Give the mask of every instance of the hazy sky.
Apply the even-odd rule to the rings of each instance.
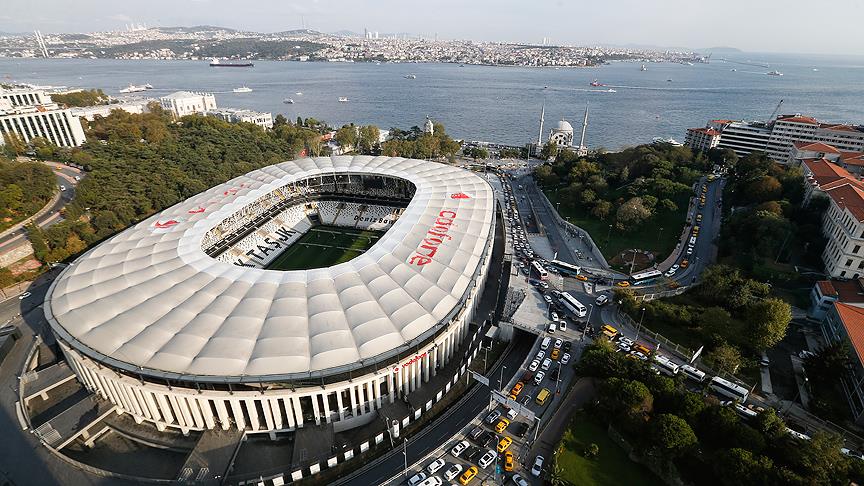
[[[21,32],[38,28],[45,32],[79,32],[122,29],[124,25],[133,21],[151,26],[166,26],[206,24],[266,32],[305,27],[326,32],[345,30],[413,33],[431,37],[522,42],[539,42],[546,36],[555,43],[585,45],[614,45],[635,44],[699,48],[719,46],[730,46],[750,51],[841,54],[864,54],[864,30],[860,27],[864,12],[864,0],[590,0],[303,0],[94,0],[1,0],[0,31]]]

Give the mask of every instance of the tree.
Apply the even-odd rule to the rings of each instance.
[[[591,211],[592,215],[603,221],[608,217],[612,210],[612,202],[601,200],[596,202],[596,203]]]
[[[352,125],[346,125],[337,130],[334,138],[336,141],[344,151],[349,152],[353,150],[357,145],[357,128]]]
[[[277,114],[277,115],[274,119],[274,129],[288,124],[287,118],[282,114]]]
[[[812,378],[831,379],[835,378],[844,374],[851,361],[851,352],[847,341],[835,341],[818,349],[815,353],[804,360],[805,367],[808,373]]]
[[[559,151],[558,146],[554,141],[548,140],[544,145],[540,153],[540,158],[544,160],[549,160],[555,158],[558,154]]]
[[[785,422],[778,416],[773,408],[768,408],[758,414],[754,421],[754,427],[765,436],[769,438],[775,438],[787,434]]]
[[[606,380],[600,387],[600,402],[604,404],[608,409],[613,417],[641,415],[651,410],[653,405],[653,397],[649,390],[642,382],[614,377]]]
[[[585,448],[583,452],[583,456],[589,459],[595,459],[599,454],[600,448],[599,450],[599,445],[595,443],[591,443]]]
[[[4,149],[10,156],[18,156],[24,154],[27,149],[25,142],[14,132],[6,132],[3,134],[4,140]]]
[[[43,263],[47,263],[47,257],[50,250],[49,249],[44,237],[44,234],[41,229],[33,223],[31,223],[26,226],[28,236],[34,251],[34,256]]]
[[[633,197],[618,208],[616,215],[616,226],[620,229],[625,231],[634,229],[646,220],[651,217],[651,212],[643,203],[641,197]]]
[[[785,337],[788,325],[792,318],[790,305],[784,301],[776,298],[772,298],[759,301],[749,306],[746,311],[747,321],[754,327],[750,340],[755,349],[762,350],[773,347]]]
[[[714,466],[715,476],[721,485],[736,486],[743,484],[757,484],[762,485],[769,484],[774,464],[770,458],[760,455],[754,455],[751,451],[741,448],[733,448],[719,451]]]
[[[742,358],[740,353],[737,348],[726,343],[722,343],[713,350],[707,353],[705,357],[709,364],[718,371],[732,374],[736,373],[742,363]]]
[[[364,154],[371,155],[377,146],[378,146],[380,137],[380,131],[378,127],[374,125],[367,125],[360,128],[359,141],[360,151]]]
[[[670,458],[679,456],[688,449],[693,447],[698,443],[698,439],[689,424],[681,418],[672,414],[660,414],[651,421],[651,428],[652,444],[663,453],[664,456]]]

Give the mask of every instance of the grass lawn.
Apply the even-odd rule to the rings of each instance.
[[[663,484],[655,475],[642,465],[630,461],[625,451],[609,438],[604,427],[583,413],[575,414],[574,420],[562,439],[563,448],[558,459],[564,478],[569,484],[582,486],[601,485],[626,485],[659,486]],[[580,454],[590,443],[596,443],[599,447],[599,455],[593,459],[587,459]]]
[[[380,237],[383,233],[377,231],[359,230],[333,226],[316,226],[305,234],[269,265],[268,269],[285,271],[310,269],[327,267],[353,259],[371,247]]]
[[[610,234],[609,226],[614,222],[614,218],[611,214],[605,222],[578,208],[562,204],[559,209],[560,215],[571,223],[588,232],[607,260],[627,249],[638,249],[650,251],[656,255],[658,262],[666,258],[675,248],[686,221],[687,208],[690,195],[686,194],[674,202],[678,205],[678,211],[660,211],[650,220],[633,231],[627,232],[621,232],[613,227]],[[546,190],[546,195],[554,207],[557,202],[557,193],[553,190]]]

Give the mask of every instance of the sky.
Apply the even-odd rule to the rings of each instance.
[[[324,32],[347,30],[362,33],[364,29],[386,33],[405,33],[445,39],[538,43],[545,37],[555,44],[582,45],[633,45],[699,48],[727,46],[753,52],[771,52],[858,55],[864,54],[864,29],[860,28],[860,19],[864,17],[864,0],[730,0],[715,1],[687,0],[304,0],[118,0],[2,0],[0,11],[0,32],[27,32],[38,28],[43,32],[85,32],[123,29],[126,23],[145,23],[149,26],[186,26],[207,24],[263,32],[279,31],[305,27]]]

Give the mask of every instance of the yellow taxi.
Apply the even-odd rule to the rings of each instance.
[[[575,278],[580,281],[587,281],[588,279],[589,278],[584,275],[583,275],[579,274],[581,275],[576,275],[576,277]]]
[[[497,446],[498,453],[502,453],[509,448],[509,447],[512,443],[512,438],[504,436],[499,442]]]
[[[510,421],[509,420],[505,418],[501,418],[497,424],[496,423],[495,429],[498,434],[502,433],[506,430],[510,423]]]
[[[511,390],[509,398],[515,400],[519,395],[524,387],[524,383],[520,382],[517,382]]]
[[[510,472],[514,470],[515,466],[515,462],[513,457],[513,453],[509,450],[507,450],[504,455],[504,469],[506,472]]]
[[[687,259],[683,259],[680,263],[680,268],[687,268],[689,264],[689,262]]]
[[[478,474],[479,470],[476,466],[470,466],[459,478],[459,482],[463,485],[468,485],[473,478]]]
[[[552,360],[556,360],[559,358],[560,354],[560,349],[556,348],[554,349],[553,349],[551,354],[550,356]]]
[[[630,286],[630,282],[628,281],[621,281],[616,283],[616,285],[619,287],[625,288]]]

